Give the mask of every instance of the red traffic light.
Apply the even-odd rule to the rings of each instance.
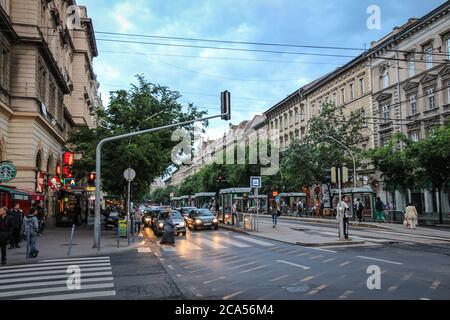
[[[91,172],[90,174],[89,172],[88,179],[88,180],[92,182],[95,181],[96,175],[96,173],[95,172]]]

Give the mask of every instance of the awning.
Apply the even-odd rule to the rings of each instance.
[[[8,192],[12,197],[13,199],[18,200],[29,200],[30,198],[30,193],[25,191],[5,186],[0,185],[0,191]]]

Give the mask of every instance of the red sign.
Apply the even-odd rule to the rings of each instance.
[[[70,166],[72,166],[74,162],[74,153],[72,152],[65,152],[63,157],[64,161],[64,164]]]
[[[44,191],[45,181],[45,176],[43,172],[39,171],[37,171],[36,176],[36,192],[41,193],[45,192]]]
[[[48,181],[48,185],[51,189],[55,190],[59,190],[61,187],[61,181],[59,177],[60,176],[53,176],[55,177],[51,177]]]
[[[58,177],[61,176],[61,165],[58,161],[56,168],[56,174]]]

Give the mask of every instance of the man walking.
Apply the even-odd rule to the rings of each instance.
[[[277,224],[277,219],[279,214],[281,214],[282,213],[278,210],[276,201],[273,201],[271,205],[270,210],[272,218],[273,224],[273,228],[275,228]]]
[[[354,202],[354,211],[356,212],[356,216],[357,216],[359,222],[362,222],[363,212],[364,208],[364,204],[362,202],[359,198],[356,198]]]
[[[36,248],[36,241],[39,231],[39,224],[38,220],[36,216],[38,211],[36,207],[31,208],[29,216],[24,217],[22,227],[22,231],[29,246],[29,250],[28,255],[29,258],[36,258],[39,252]]]
[[[298,216],[302,216],[303,214],[304,206],[302,200],[299,200],[297,204],[297,214]]]
[[[380,197],[377,197],[375,208],[376,216],[375,220],[380,220],[383,222],[385,221],[384,214],[384,204]]]
[[[350,216],[349,208],[350,204],[350,198],[346,196],[343,196],[341,201],[338,203],[337,210],[337,218],[340,219],[342,218],[343,222],[343,234],[346,240],[347,239],[348,239],[349,216]],[[340,228],[339,231],[340,233]]]
[[[23,217],[23,213],[21,209],[20,208],[20,204],[16,203],[13,209],[10,210],[7,214],[10,220],[11,227],[11,231],[10,248],[8,249],[20,248],[19,244],[21,240],[21,236],[20,234],[22,225]]]
[[[46,215],[45,211],[41,205],[39,200],[32,205],[30,212],[31,215],[31,210],[35,209],[36,211],[36,216],[38,220],[38,226],[39,224],[38,230],[38,234],[42,234],[44,233],[45,225]]]
[[[232,206],[232,214],[234,222],[234,225],[237,226],[238,226],[238,222],[237,207],[237,202],[234,202]]]
[[[7,251],[6,247],[8,242],[10,238],[11,229],[10,220],[6,213],[8,208],[2,207],[0,209],[0,241],[1,257],[1,261],[2,265],[6,265],[7,261],[6,259]]]

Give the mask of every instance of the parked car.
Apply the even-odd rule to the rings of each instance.
[[[174,233],[177,235],[181,233],[186,236],[186,224],[180,212],[175,210],[171,210],[170,212],[171,218],[174,224],[175,224]],[[161,211],[153,222],[152,228],[156,236],[162,236],[164,232],[163,228],[164,226],[164,213],[165,212]]]
[[[190,212],[187,219],[187,225],[189,229],[195,229],[193,230],[202,229],[210,229],[214,228],[216,231],[218,228],[218,220],[212,212],[208,209],[195,209]]]

